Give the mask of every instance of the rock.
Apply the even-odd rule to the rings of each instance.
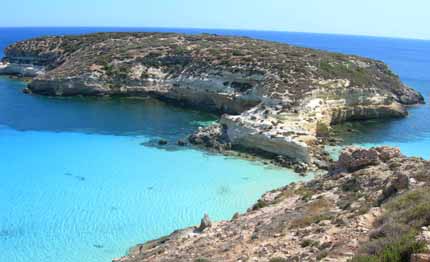
[[[178,140],[177,143],[177,145],[181,146],[185,146],[188,144],[183,140]]]
[[[212,225],[212,223],[208,215],[209,214],[205,214],[201,221],[200,225],[197,230],[200,232],[202,232],[207,228],[211,227]]]
[[[227,150],[231,148],[228,138],[225,132],[225,127],[219,124],[216,124],[211,126],[203,128],[199,128],[199,130],[191,135],[190,135],[188,139],[191,144],[205,146],[203,147],[214,149],[218,151],[222,151]]]
[[[409,178],[408,176],[403,174],[399,172],[396,172],[394,175],[398,177],[394,180],[393,180],[391,185],[399,191],[401,190],[408,189],[409,187]]]
[[[158,141],[158,145],[163,146],[163,145],[167,145],[168,143],[168,141],[163,139],[161,139]]]
[[[409,261],[414,262],[429,262],[430,260],[430,254],[427,254],[424,253],[420,254],[412,254],[411,256],[411,260]]]
[[[25,88],[21,91],[25,94],[31,94],[32,92],[29,88]]]
[[[354,177],[351,177],[353,178],[347,180],[341,185],[341,189],[344,191],[349,192],[357,192],[361,190],[361,182],[358,178]]]
[[[383,190],[383,191],[381,195],[378,200],[378,205],[380,205],[385,201],[393,196],[398,192],[396,188],[390,185]]]
[[[397,171],[394,175],[396,178],[389,183],[388,183],[386,187],[379,198],[378,202],[381,204],[388,199],[392,197],[399,192],[399,191],[404,190],[409,188],[409,177]]]
[[[351,172],[364,168],[371,165],[375,165],[379,163],[379,157],[378,152],[374,149],[367,149],[352,147],[350,147],[343,150],[336,165],[337,169],[345,169]]]
[[[330,165],[327,161],[323,160],[314,160],[314,164],[320,169],[325,170],[329,170],[330,166]]]
[[[376,147],[375,149],[378,153],[379,154],[379,158],[384,162],[386,162],[394,158],[398,158],[402,156],[402,155],[399,148],[394,148],[385,146],[383,147]]]
[[[306,164],[302,163],[297,163],[296,165],[295,163],[293,167],[295,172],[300,174],[300,175],[304,176],[308,170],[308,166]]]
[[[422,227],[421,230],[422,230],[420,234],[417,236],[417,240],[420,241],[425,244],[425,248],[426,246],[427,250],[430,250],[430,232],[429,227]]]

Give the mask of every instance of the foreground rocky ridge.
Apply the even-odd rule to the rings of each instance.
[[[284,188],[267,193],[246,214],[236,214],[231,220],[213,223],[205,216],[200,226],[179,230],[168,236],[137,246],[131,250],[128,256],[113,260],[119,262],[172,261],[207,262],[251,261],[266,262],[305,261],[385,261],[409,261],[412,257],[418,261],[428,261],[428,246],[430,242],[430,232],[427,227],[430,223],[429,187],[430,183],[430,162],[419,158],[409,158],[402,155],[398,149],[385,147],[371,149],[349,148],[342,152],[339,160],[326,175],[316,178],[309,182],[288,185]]]
[[[25,92],[58,96],[91,95],[97,96],[114,95],[132,96],[147,95],[181,104],[194,106],[202,109],[224,113],[220,120],[222,131],[226,138],[218,143],[260,150],[307,163],[313,162],[320,149],[318,137],[324,137],[332,124],[350,120],[406,116],[407,112],[405,106],[424,102],[423,97],[402,83],[396,75],[382,62],[355,56],[350,56],[241,37],[230,37],[211,35],[187,35],[168,33],[100,33],[80,36],[44,37],[17,43],[6,48],[5,57],[0,67],[0,73],[35,77]]]

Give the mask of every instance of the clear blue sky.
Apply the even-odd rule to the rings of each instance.
[[[401,37],[430,39],[430,0],[72,0],[1,0],[0,26],[4,27],[23,26],[111,26],[134,27],[179,27],[212,28],[247,29],[349,34]]]

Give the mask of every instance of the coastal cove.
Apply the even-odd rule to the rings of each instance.
[[[1,209],[0,251],[10,261],[77,261],[108,261],[113,257],[123,254],[133,244],[166,234],[178,228],[198,223],[204,213],[208,213],[217,220],[230,218],[237,211],[244,211],[266,191],[302,179],[291,172],[246,161],[174,146],[163,149],[141,145],[155,137],[163,137],[173,144],[182,136],[195,129],[197,125],[212,118],[204,114],[170,107],[155,101],[128,100],[122,101],[79,99],[53,99],[40,97],[26,96],[21,93],[22,82],[0,78],[0,94],[2,105],[0,136],[1,165],[2,183],[0,193],[2,200]]]
[[[244,160],[176,146],[176,141],[184,138],[201,126],[213,122],[217,118],[211,114],[170,106],[154,99],[56,98],[23,95],[21,91],[26,85],[21,81],[0,77],[0,152],[2,156],[0,171],[2,182],[0,196],[3,200],[0,205],[0,252],[10,261],[75,261],[102,262],[122,255],[133,245],[168,234],[176,229],[197,224],[204,213],[208,213],[215,220],[230,219],[235,212],[244,212],[265,192],[303,179],[291,171]],[[171,31],[187,33],[207,32],[228,35],[240,35],[380,59],[389,64],[404,82],[422,93],[427,100],[430,89],[430,42],[423,41],[344,36],[291,33],[184,29],[116,28],[13,28],[0,30],[0,49],[16,41],[43,35],[77,34],[104,31]],[[410,156],[430,157],[430,109],[427,104],[409,108],[410,116],[401,119],[347,123],[335,127],[336,134],[344,139],[343,145],[357,144],[362,146],[387,145],[400,146],[403,152]],[[149,146],[148,141],[160,138],[167,139],[169,146],[162,148]]]

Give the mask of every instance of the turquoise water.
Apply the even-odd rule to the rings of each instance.
[[[196,128],[192,123],[212,120],[211,116],[193,111],[174,108],[152,100],[57,99],[24,95],[19,91],[24,86],[21,82],[0,78],[0,178],[0,261],[16,262],[23,261],[57,262],[78,261],[94,262],[107,261],[124,254],[132,245],[167,234],[176,229],[198,223],[205,212],[216,220],[229,218],[237,211],[244,211],[254,203],[263,192],[301,179],[290,171],[267,167],[261,164],[217,155],[210,155],[196,150],[172,147],[167,150],[140,145],[155,137],[162,137],[174,142]]]
[[[237,211],[245,211],[266,191],[301,179],[290,171],[271,168],[257,163],[210,154],[188,148],[169,146],[164,149],[150,146],[149,140],[160,138],[168,139],[171,144],[185,137],[199,126],[215,120],[213,115],[173,107],[148,99],[116,99],[52,98],[23,95],[20,90],[26,85],[22,82],[0,77],[0,261],[17,262],[48,262],[69,261],[102,262],[123,255],[130,246],[169,233],[175,229],[196,224],[206,211],[215,220],[228,219]],[[243,35],[311,47],[372,57],[387,62],[405,82],[422,92],[428,99],[430,88],[430,41],[347,36],[270,32],[189,29],[65,28],[29,28],[13,29],[2,28],[0,32],[0,50],[12,42],[31,37],[50,34],[73,34],[100,31],[174,31],[192,33],[202,32]],[[348,124],[339,128],[346,145],[355,144],[366,146],[388,144],[401,147],[408,155],[430,158],[430,107],[425,105],[412,108],[410,116],[404,119],[379,122],[372,121]],[[344,131],[351,127],[356,131],[351,133]]]

